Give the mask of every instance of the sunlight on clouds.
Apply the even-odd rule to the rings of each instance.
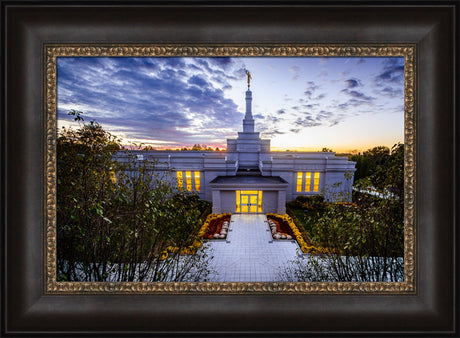
[[[261,132],[261,137],[270,137],[273,149],[319,149],[326,147],[337,149],[347,147],[351,149],[402,142],[404,138],[403,120],[404,116],[403,80],[404,66],[401,58],[271,58],[58,58],[58,126],[78,126],[67,113],[70,109],[83,110],[85,121],[96,120],[105,128],[127,140],[139,140],[147,144],[217,144],[221,147],[227,138],[234,138],[241,129],[245,108],[245,93],[247,85],[244,69],[249,69],[253,76],[251,87],[253,94],[253,114],[256,121],[255,130]]]
[[[145,145],[158,146],[163,146],[168,145],[175,144],[175,142],[161,140],[149,139],[143,139],[127,138],[123,138],[126,143],[145,144]]]

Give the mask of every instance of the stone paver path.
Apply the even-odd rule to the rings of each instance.
[[[295,240],[273,240],[268,227],[266,216],[263,214],[232,214],[228,235],[226,240],[211,240],[210,246],[212,249],[211,256],[215,257],[211,260],[211,268],[215,272],[209,276],[209,281],[220,282],[272,282],[279,281],[279,273],[283,267],[287,265],[289,260],[293,260],[300,252],[299,246]]]

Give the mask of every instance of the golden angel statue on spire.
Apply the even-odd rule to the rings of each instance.
[[[250,81],[252,78],[251,73],[247,70],[245,70],[247,76],[248,88],[249,90],[250,86]]]

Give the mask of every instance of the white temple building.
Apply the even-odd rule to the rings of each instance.
[[[355,162],[348,161],[348,157],[338,157],[332,152],[270,152],[270,139],[261,139],[259,133],[255,131],[254,121],[252,113],[252,94],[248,81],[248,89],[246,93],[246,110],[243,122],[243,131],[238,133],[238,137],[234,139],[227,139],[227,148],[226,152],[210,151],[162,151],[140,150],[136,152],[138,160],[156,161],[155,170],[171,170],[177,180],[177,188],[196,192],[200,198],[212,202],[212,213],[273,213],[284,214],[286,210],[286,202],[293,200],[300,195],[315,195],[323,193],[327,199],[336,199],[337,194],[351,198],[351,189],[355,167]],[[118,153],[117,158],[123,162],[123,153]]]

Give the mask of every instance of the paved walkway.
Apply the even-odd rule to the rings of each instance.
[[[232,214],[228,235],[226,240],[211,240],[210,246],[212,247],[211,256],[215,256],[211,261],[211,267],[215,273],[209,276],[209,281],[220,282],[256,282],[268,281],[272,282],[279,281],[279,273],[289,260],[293,260],[300,252],[299,246],[295,240],[273,240],[268,227],[266,216],[263,214]]]

